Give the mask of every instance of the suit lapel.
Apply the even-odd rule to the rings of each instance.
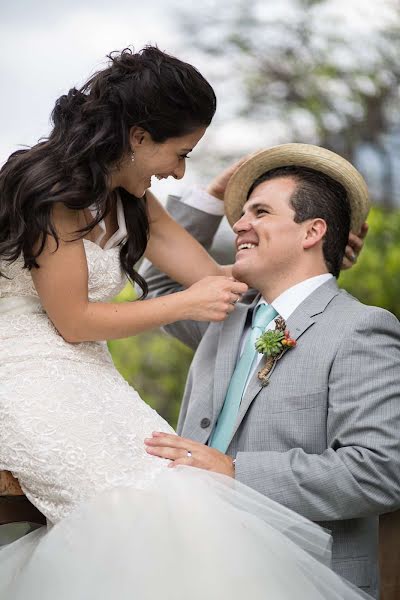
[[[323,284],[302,302],[287,320],[287,327],[291,337],[297,340],[315,323],[315,316],[323,312],[331,301],[340,291],[337,285],[336,279],[331,279]],[[255,371],[249,382],[247,389],[242,400],[234,430],[232,431],[232,440],[245,415],[254,400],[263,388],[258,378],[258,372],[264,362],[262,360],[259,367]],[[276,365],[285,360],[285,354],[281,359],[275,364],[271,372],[271,377]]]
[[[249,303],[238,303],[235,310],[226,321],[222,324],[215,363],[213,402],[213,411],[215,416],[219,415],[223,405],[231,377],[235,368],[241,340],[248,313],[257,303],[259,299],[259,294],[255,297],[253,296],[249,299]]]

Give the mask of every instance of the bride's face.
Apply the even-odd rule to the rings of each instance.
[[[130,140],[134,160],[131,154],[125,156],[119,166],[111,175],[111,188],[121,187],[136,197],[142,197],[147,189],[151,187],[151,177],[162,179],[172,176],[176,179],[181,179],[185,172],[185,159],[204,135],[206,128],[202,127],[184,136],[168,139],[162,143],[155,143],[147,131],[136,127],[131,129]]]

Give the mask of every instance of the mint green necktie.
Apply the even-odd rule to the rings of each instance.
[[[255,346],[255,342],[259,336],[263,333],[266,327],[274,318],[278,314],[272,305],[268,305],[264,303],[259,305],[253,315],[252,327],[241,356],[232,375],[222,410],[220,414],[215,428],[208,445],[225,453],[229,445],[239,410],[243,394],[250,371],[257,353]]]

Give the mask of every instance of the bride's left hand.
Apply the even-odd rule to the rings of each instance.
[[[171,460],[169,467],[174,467],[178,465],[184,465],[191,466],[234,477],[234,468],[232,458],[215,449],[189,439],[183,438],[179,436],[160,432],[153,432],[151,438],[145,438],[146,452],[152,455]]]

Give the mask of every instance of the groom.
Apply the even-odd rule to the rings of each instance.
[[[208,249],[221,219],[222,203],[216,198],[224,196],[225,211],[236,235],[237,253],[232,275],[252,287],[237,304],[235,311],[222,323],[207,324],[188,322],[175,323],[165,329],[197,350],[189,373],[177,431],[184,437],[156,434],[146,443],[148,452],[171,459],[174,464],[187,464],[232,476],[263,494],[331,530],[333,538],[333,569],[372,595],[378,595],[377,540],[378,515],[400,506],[400,327],[396,318],[381,308],[365,306],[336,286],[350,228],[358,232],[368,210],[368,197],[364,180],[346,160],[324,149],[302,144],[286,144],[254,154],[232,176],[225,192],[223,179],[217,180],[207,193],[192,192],[182,199],[170,198],[168,209]],[[142,271],[154,296],[175,291],[177,285],[150,265]],[[270,356],[255,353],[254,342],[265,330],[271,330],[261,346]],[[286,330],[286,339],[279,328]]]

